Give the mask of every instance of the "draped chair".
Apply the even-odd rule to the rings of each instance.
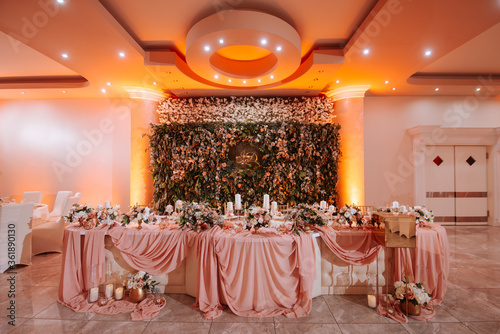
[[[10,254],[8,250],[9,246],[9,239],[14,242],[13,253],[15,258],[13,263],[20,264],[31,265],[32,247],[32,236],[31,221],[34,210],[34,203],[26,203],[22,204],[13,204],[0,206],[0,273],[2,273],[9,268],[9,261],[13,260],[8,258]]]
[[[27,191],[23,193],[22,202],[23,203],[41,203],[42,197],[42,192],[40,191]]]
[[[64,209],[66,202],[69,196],[71,196],[72,192],[70,191],[59,191],[57,194],[54,205],[53,210],[49,215],[50,218],[54,217],[58,217],[62,216],[62,213]]]

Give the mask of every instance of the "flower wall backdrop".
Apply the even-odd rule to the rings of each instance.
[[[336,203],[337,164],[340,155],[338,125],[325,121],[332,119],[333,106],[331,101],[321,98],[243,98],[210,98],[175,100],[168,100],[162,103],[158,111],[164,124],[153,125],[150,137],[151,158],[155,192],[154,197],[160,210],[179,199],[190,201],[206,202],[219,207],[229,201],[233,201],[236,193],[241,194],[243,202],[261,204],[264,194],[269,194],[272,200],[282,204],[291,203],[313,203],[321,200]],[[244,150],[235,158],[235,147]],[[212,122],[193,122],[188,120],[208,120]],[[239,114],[245,122],[234,122],[240,119]],[[279,107],[285,110],[280,114]],[[248,161],[240,157],[248,157]]]

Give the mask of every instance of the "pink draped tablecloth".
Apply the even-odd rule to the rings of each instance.
[[[311,234],[303,233],[299,236],[293,235],[276,235],[263,231],[259,233],[245,232],[236,233],[230,230],[223,230],[213,227],[211,231],[201,233],[198,240],[199,260],[199,294],[197,300],[198,306],[206,319],[212,319],[222,315],[222,303],[227,304],[236,315],[251,317],[264,317],[282,314],[288,317],[302,317],[308,315],[311,309],[312,297],[312,289],[316,274],[314,245]]]

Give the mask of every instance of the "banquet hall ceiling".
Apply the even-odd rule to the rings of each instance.
[[[180,97],[245,95],[262,96],[316,96],[329,90],[354,85],[370,85],[367,95],[396,96],[475,95],[498,96],[500,92],[500,0],[378,0],[311,0],[195,0],[183,1],[161,0],[30,0],[22,1],[0,0],[0,99],[71,98],[95,98],[128,96],[123,87],[141,87],[150,88]]]

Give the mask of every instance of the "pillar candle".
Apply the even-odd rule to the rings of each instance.
[[[377,307],[377,303],[376,296],[374,295],[368,295],[368,306],[371,308],[375,308]]]
[[[272,204],[271,211],[272,214],[276,214],[278,210],[278,207],[277,202],[274,201],[270,204]]]
[[[92,303],[96,302],[98,300],[99,294],[99,288],[97,287],[93,287],[95,288],[91,288],[91,290],[89,292],[89,302]]]
[[[395,201],[392,203],[393,207],[394,208],[399,208],[399,203],[396,201]]]
[[[331,205],[329,207],[329,211],[333,213],[336,211],[335,206]]]
[[[107,298],[111,298],[113,295],[114,285],[112,283],[105,285],[105,297]]]
[[[232,214],[233,210],[233,203],[231,202],[227,202],[226,213],[228,215]]]
[[[320,204],[320,209],[326,210],[327,209],[327,205],[326,201],[321,201]]]
[[[119,287],[115,289],[115,299],[117,300],[121,300],[123,297],[123,287]]]
[[[110,201],[105,201],[105,206],[104,204],[105,208],[110,208]]]
[[[269,201],[270,199],[268,194],[265,194],[264,196],[263,207],[264,209],[268,209],[271,207],[269,206],[270,202]]]
[[[240,210],[242,209],[241,202],[241,196],[240,194],[236,194],[235,197],[235,208],[236,210]]]

